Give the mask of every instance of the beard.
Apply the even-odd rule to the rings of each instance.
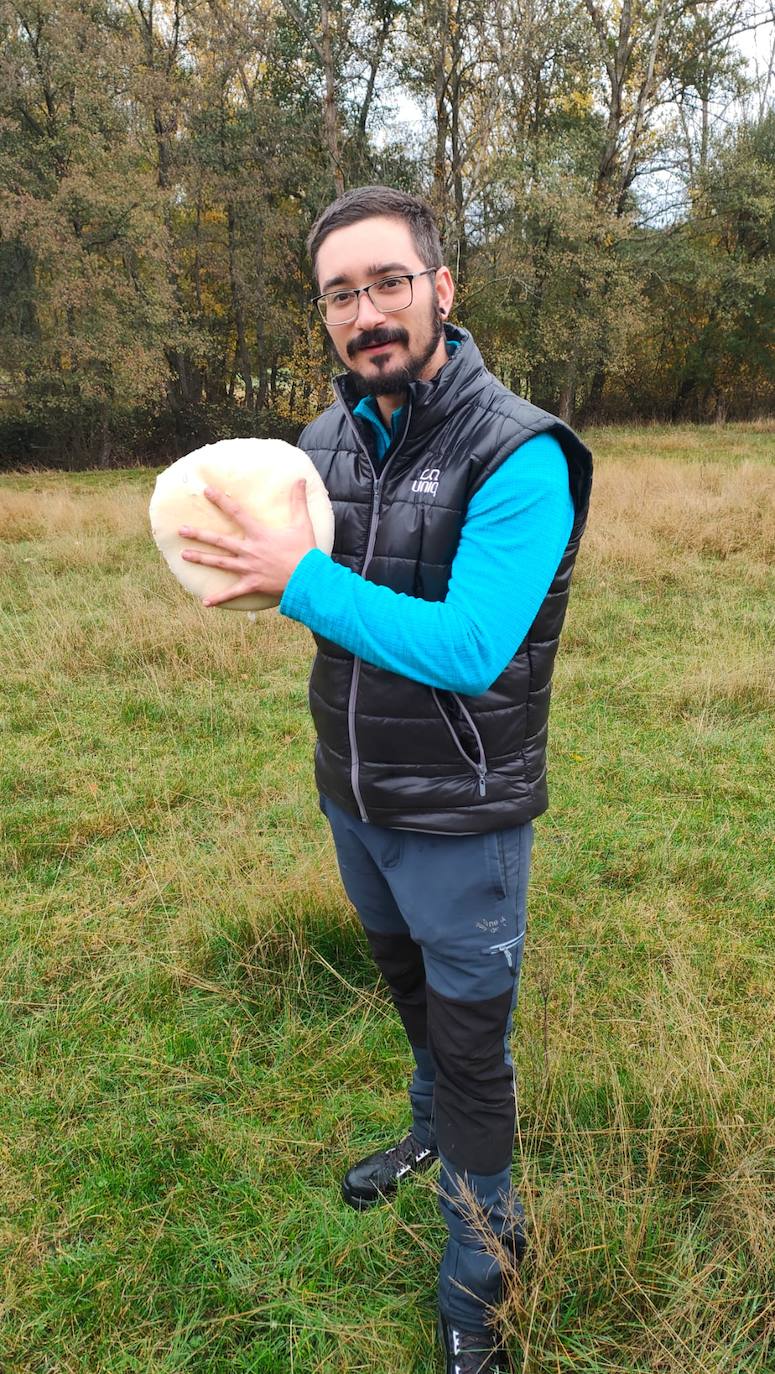
[[[445,329],[434,297],[429,320],[430,329],[428,339],[417,353],[411,353],[405,364],[399,367],[388,368],[367,378],[353,368],[349,369],[352,384],[359,397],[393,395],[405,392],[410,382],[417,380],[434,354]],[[347,345],[347,353],[352,359],[361,348],[380,343],[396,342],[409,345],[409,335],[407,330],[398,326],[385,326],[372,330],[364,331]]]

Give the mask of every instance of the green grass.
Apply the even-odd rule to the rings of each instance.
[[[172,582],[150,542],[143,515],[153,477],[138,472],[5,476],[0,487],[3,676],[0,1231],[4,1280],[0,1344],[2,1374],[432,1374],[437,1264],[445,1235],[430,1176],[413,1181],[390,1207],[361,1217],[340,1202],[339,1180],[348,1163],[406,1129],[409,1062],[402,1034],[340,883],[327,826],[316,805],[306,687],[311,642],[305,630],[270,612],[253,625],[237,614],[205,613]],[[773,435],[762,428],[723,429],[602,431],[591,437],[599,458],[594,510],[578,564],[555,682],[550,755],[551,810],[536,825],[528,943],[513,1045],[520,1087],[520,1134],[515,1164],[532,1231],[529,1256],[510,1284],[503,1312],[517,1368],[527,1374],[755,1373],[775,1370],[775,1097],[773,1079],[772,621]]]

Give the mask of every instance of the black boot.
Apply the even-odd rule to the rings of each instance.
[[[389,1149],[371,1154],[350,1168],[344,1178],[342,1185],[342,1192],[345,1202],[360,1211],[384,1201],[396,1191],[399,1181],[408,1174],[424,1172],[438,1156],[436,1150],[420,1144],[410,1132],[406,1137]]]
[[[510,1367],[505,1349],[495,1333],[488,1330],[475,1333],[462,1330],[440,1313],[438,1321],[439,1340],[445,1355],[445,1374],[508,1374]]]

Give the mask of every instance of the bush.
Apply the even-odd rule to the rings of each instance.
[[[154,466],[169,462],[199,446],[232,437],[279,438],[295,445],[303,425],[267,409],[254,413],[235,403],[169,407],[153,411],[139,409],[111,415],[107,420],[100,410],[83,405],[76,410],[60,404],[40,401],[35,406],[0,414],[0,471],[23,468],[77,471],[96,467],[106,469],[138,464]]]

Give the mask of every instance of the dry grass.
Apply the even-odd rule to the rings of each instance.
[[[741,556],[749,570],[772,561],[775,554],[775,468],[748,461],[732,467],[719,463],[676,464],[665,458],[642,458],[630,461],[608,460],[598,468],[595,479],[594,504],[585,545],[585,556],[600,573],[616,565],[638,573],[664,577],[679,576],[682,563],[688,555],[724,559]]]
[[[3,480],[3,494],[0,506],[0,537],[5,541],[30,541],[43,537],[56,541],[60,538],[67,540],[69,551],[80,561],[79,548],[85,537],[129,538],[145,530],[152,477],[148,479],[148,491],[129,484],[111,483],[108,489],[69,490],[51,477],[42,476],[16,490],[11,486],[16,477],[12,473]]]
[[[598,1043],[591,1057],[592,1084],[609,1105],[606,1125],[584,1126],[578,1096],[569,1090],[564,1066],[577,1045],[577,1036],[555,1029],[554,1061],[542,1083],[542,1103],[519,1138],[520,1187],[533,1244],[528,1264],[515,1268],[509,1251],[493,1236],[471,1191],[463,1187],[464,1210],[487,1252],[497,1258],[509,1279],[496,1320],[518,1340],[525,1369],[544,1368],[540,1355],[552,1346],[560,1368],[641,1369],[668,1374],[706,1374],[724,1369],[769,1371],[775,1327],[775,1302],[771,1289],[775,1251],[775,1122],[752,1067],[751,1044],[744,1033],[731,1046],[709,1007],[695,969],[679,955],[667,973],[654,971],[641,1006],[631,1074],[638,1080],[649,1113],[644,1125],[633,1124],[633,1103],[625,1098],[620,1068]],[[595,1283],[616,1295],[642,1333],[617,1360],[614,1350],[599,1364],[575,1366],[572,1345],[558,1336],[556,1318],[570,1290],[589,1291],[591,1274]],[[703,1197],[708,1237],[700,1263],[689,1233],[667,1240],[665,1230],[666,1193],[676,1220],[701,1211]],[[743,1254],[753,1289],[771,1298],[750,1311],[740,1301],[740,1267]],[[554,1153],[554,1181],[546,1185],[547,1143]],[[759,1036],[771,1040],[773,1025],[771,1013]],[[610,1220],[615,1210],[621,1220],[614,1239]],[[735,1346],[732,1365],[725,1361],[731,1340]]]

